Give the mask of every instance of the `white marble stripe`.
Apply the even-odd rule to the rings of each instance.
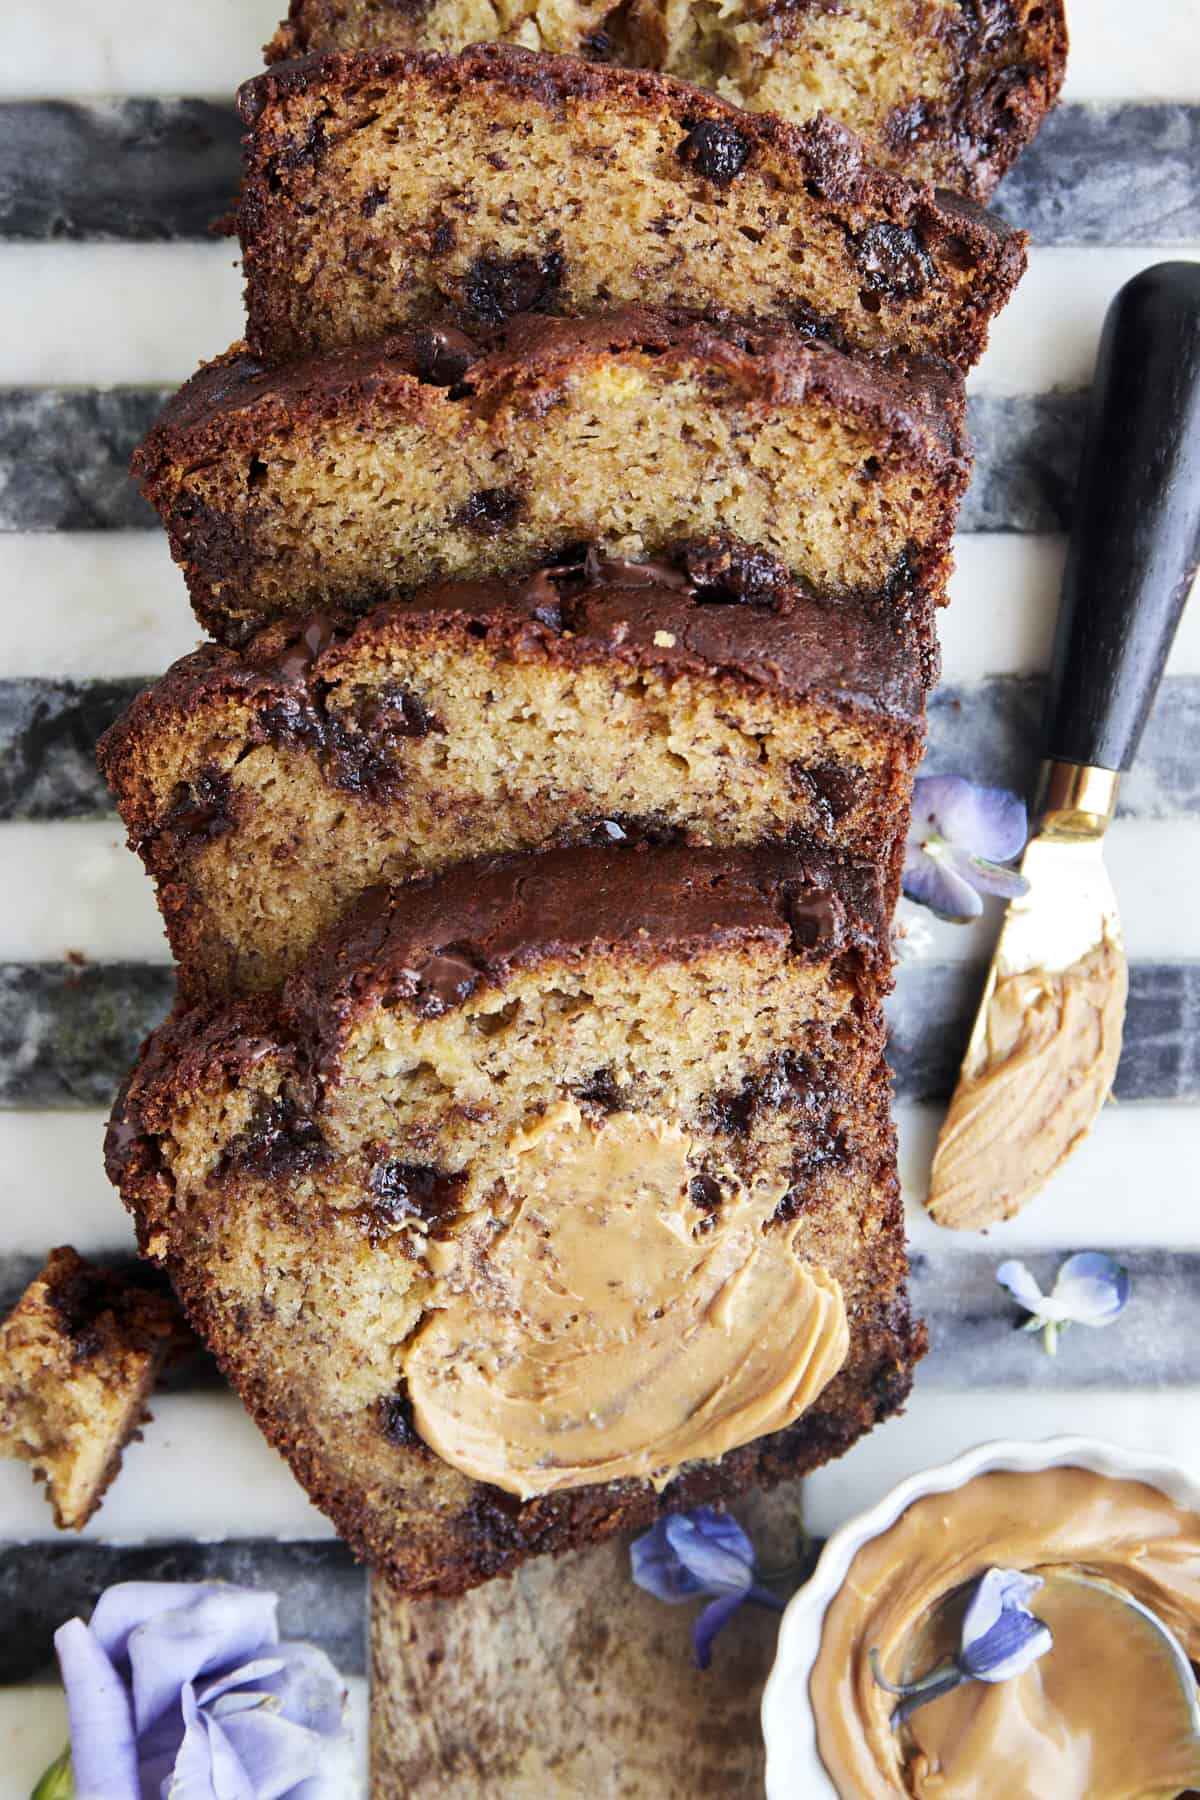
[[[0,677],[104,678],[156,673],[195,647],[202,634],[188,603],[182,577],[172,562],[164,533],[132,531],[107,532],[0,534],[0,596],[4,596],[5,626],[0,642]]]
[[[25,1800],[49,1764],[60,1754],[68,1739],[65,1698],[61,1687],[39,1682],[0,1687],[0,1756],[10,1800]],[[365,1677],[348,1677],[346,1683],[349,1695],[349,1721],[359,1755],[359,1779],[365,1792],[367,1753],[367,1683]]]
[[[0,826],[0,866],[21,871],[21,880],[0,884],[0,961],[58,961],[73,953],[92,961],[168,962],[170,958],[149,883],[137,858],[126,849],[122,827],[115,821],[88,821],[63,824],[19,824]]]
[[[104,1173],[102,1153],[106,1113],[90,1110],[75,1112],[0,1111],[0,1216],[3,1220],[3,1254],[41,1257],[52,1247],[69,1242],[84,1256],[134,1248],[134,1227]]]
[[[187,242],[168,244],[12,243],[0,245],[0,385],[48,385],[171,384],[184,380],[200,362],[216,355],[243,334],[242,284],[235,241],[221,240],[210,244]]]
[[[1106,1107],[1089,1140],[1019,1217],[987,1234],[949,1234],[932,1224],[921,1207],[941,1109],[906,1103],[897,1108],[901,1175],[914,1250],[992,1251],[998,1257],[1054,1248],[1195,1248],[1199,1234],[1190,1191],[1180,1173],[1200,1165],[1200,1107],[1146,1104]],[[0,1111],[0,1217],[4,1218],[3,1253],[41,1257],[50,1246],[69,1241],[83,1254],[102,1255],[133,1248],[133,1227],[104,1175],[101,1153],[106,1114],[90,1110],[74,1112]],[[1101,1187],[1115,1202],[1107,1208],[1096,1206]]]
[[[285,0],[212,0],[203,8],[187,0],[110,0],[101,10],[87,0],[10,0],[6,12],[6,54],[0,62],[0,97],[128,93],[224,94],[260,64],[260,48],[286,7]],[[1072,99],[1200,99],[1200,68],[1184,51],[1195,25],[1194,0],[1148,0],[1132,11],[1125,0],[1079,0],[1069,10],[1073,42],[1064,97]]]
[[[136,858],[124,848],[120,826],[107,820],[53,823],[8,822],[0,825],[0,867],[21,871],[19,880],[0,884],[0,962],[59,962],[72,953],[94,962],[126,961],[164,963],[170,960],[149,885]],[[1180,905],[1180,890],[1200,883],[1200,820],[1173,821],[1168,827],[1152,819],[1119,819],[1110,831],[1108,860],[1121,902],[1130,957],[1146,960],[1200,959],[1200,909]],[[905,908],[904,917],[915,925],[910,950],[938,962],[985,960],[999,916],[998,904],[976,927],[941,925],[925,912]]]
[[[1084,388],[1090,381],[1103,318],[1110,299],[1123,284],[1142,269],[1164,260],[1198,260],[1200,246],[1159,250],[1152,247],[1040,248],[1033,246],[1026,274],[1008,306],[991,325],[988,351],[969,379],[972,392],[1011,395]],[[1004,210],[1002,193],[998,205]]]
[[[0,593],[6,600],[5,628],[0,643],[0,678],[47,676],[80,679],[152,674],[195,647],[201,634],[189,608],[180,574],[172,564],[164,536],[156,532],[0,533]],[[1065,548],[1062,538],[983,533],[962,535],[956,541],[951,606],[939,617],[944,681],[965,685],[991,675],[1035,672],[1048,665]],[[1185,614],[1168,669],[1174,675],[1200,675],[1200,607],[1191,606]]]
[[[1074,101],[1120,99],[1129,100],[1200,99],[1200,61],[1195,54],[1196,0],[1146,0],[1134,8],[1125,0],[1066,0],[1071,46],[1062,99]]]
[[[183,381],[200,361],[214,356],[243,333],[241,276],[232,240],[208,244],[189,242],[162,244],[12,243],[0,245],[0,385],[167,384]],[[1025,278],[1012,301],[992,326],[990,349],[970,380],[974,392],[1014,395],[1085,386],[1089,380],[1104,311],[1111,296],[1135,273],[1166,256],[1196,260],[1200,246],[1188,248],[1033,248]]]
[[[0,61],[0,97],[29,97],[134,94],[230,96],[239,82],[261,68],[261,48],[287,9],[286,0],[210,0],[202,6],[191,0],[107,0],[100,8],[86,0],[7,0],[5,11],[5,55]]]
[[[1019,1216],[985,1233],[950,1233],[932,1222],[923,1206],[936,1136],[943,1115],[942,1108],[912,1104],[896,1108],[901,1173],[911,1250],[946,1255],[946,1250],[993,1254],[998,1264],[1004,1257],[1052,1249],[1195,1248],[1200,1237],[1189,1174],[1200,1155],[1200,1107],[1164,1104],[1107,1105],[1084,1143]]]
[[[266,1442],[231,1392],[161,1394],[151,1402],[152,1421],[144,1427],[143,1438],[127,1447],[121,1471],[98,1512],[81,1533],[85,1538],[116,1543],[138,1543],[159,1539],[214,1541],[230,1538],[317,1539],[335,1536],[331,1523],[312,1506],[280,1456]],[[41,1489],[33,1483],[27,1465],[0,1460],[0,1541],[19,1542],[54,1537],[54,1527]]]
[[[1018,1391],[923,1392],[918,1368],[914,1395],[905,1413],[878,1428],[840,1460],[810,1476],[804,1488],[804,1520],[812,1534],[824,1536],[872,1506],[909,1473],[948,1461],[977,1444],[1003,1438],[1037,1439],[1064,1434],[1082,1434],[1173,1459],[1191,1472],[1200,1474],[1200,1436],[1196,1432],[1200,1390],[1188,1389],[1039,1393],[1035,1387]]]

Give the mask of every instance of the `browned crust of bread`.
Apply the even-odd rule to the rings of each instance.
[[[878,140],[893,166],[905,167],[908,144],[934,145],[938,181],[978,201],[986,200],[1057,101],[1065,74],[1068,40],[1064,0],[1022,0],[998,5],[978,0],[962,9],[964,15],[954,34],[955,78],[943,106],[916,117],[892,116],[882,122]],[[366,48],[337,34],[337,7],[329,0],[290,0],[288,15],[265,48],[267,65]],[[618,27],[616,38],[597,47],[596,54],[628,58]],[[782,3],[777,10],[783,29],[803,30],[802,22]],[[406,9],[395,8],[392,0],[376,0],[397,20]],[[580,57],[592,53],[586,39],[579,44]],[[418,4],[409,15],[418,19],[422,9]]]
[[[655,116],[665,112],[678,119],[681,139],[704,120],[736,132],[750,152],[740,180],[753,179],[756,160],[770,165],[767,182],[774,194],[790,171],[800,207],[816,206],[853,232],[875,218],[915,234],[935,265],[942,254],[974,270],[977,280],[969,301],[954,308],[942,341],[929,347],[964,369],[977,360],[985,347],[989,321],[1003,307],[1024,271],[1028,238],[968,199],[888,172],[873,164],[856,135],[824,114],[797,126],[770,114],[746,112],[697,87],[654,73],[537,54],[512,44],[476,45],[458,56],[429,51],[384,51],[306,56],[247,82],[239,92],[239,106],[248,130],[243,142],[244,180],[236,221],[247,281],[248,341],[263,356],[295,350],[278,309],[278,237],[280,208],[289,203],[274,174],[276,159],[288,154],[286,106],[302,95],[319,108],[322,95],[387,84],[397,88],[420,80],[452,101],[488,87],[555,116],[572,99],[592,100],[616,111]]]

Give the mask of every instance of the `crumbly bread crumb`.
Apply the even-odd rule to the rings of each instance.
[[[933,354],[967,368],[985,348],[989,320],[1006,301],[1025,265],[1025,238],[974,206],[877,170],[847,131],[825,116],[793,128],[658,76],[533,55],[493,44],[459,57],[403,53],[318,58],[260,77],[241,90],[245,169],[237,220],[247,281],[248,342],[269,361],[376,338],[405,325],[445,317],[471,331],[492,327],[520,311],[585,317],[634,303],[685,308],[706,316],[782,322],[845,347]]]
[[[421,0],[398,7],[393,0],[291,0],[290,15],[267,48],[268,61],[333,50],[429,49],[455,52],[479,40],[502,39],[534,51],[566,53],[658,70],[711,89],[735,104],[803,122],[821,111],[859,133],[880,165],[985,200],[1057,99],[1065,70],[1067,34],[1063,0],[920,0],[849,0],[796,6],[773,0],[631,0],[617,7],[594,0]]]
[[[164,1295],[131,1285],[81,1258],[71,1247],[56,1248],[0,1330],[0,1453],[30,1462],[36,1479],[44,1482],[57,1526],[77,1531],[92,1517],[119,1469],[124,1448],[149,1415],[145,1407],[165,1360],[187,1337],[175,1304]]]

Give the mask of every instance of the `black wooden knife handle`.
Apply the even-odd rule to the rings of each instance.
[[[1092,392],[1056,637],[1047,757],[1125,771],[1134,758],[1200,558],[1200,264],[1169,262],[1151,267],[1128,282],[1112,300],[1105,322]]]

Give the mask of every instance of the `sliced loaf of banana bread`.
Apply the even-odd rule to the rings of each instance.
[[[354,1548],[406,1592],[459,1592],[542,1551],[570,1548],[822,1463],[903,1402],[923,1334],[910,1317],[880,1001],[890,979],[886,911],[876,870],[794,850],[710,851],[645,847],[565,850],[458,867],[440,877],[370,894],[292,977],[280,998],[179,1015],[151,1039],[109,1126],[108,1168],[135,1216],[144,1253],[166,1265],[180,1297],[260,1425]]]
[[[469,330],[491,327],[519,311],[585,316],[635,302],[784,323],[849,347],[934,353],[967,368],[983,352],[990,319],[1006,301],[1025,265],[1025,238],[974,206],[878,170],[847,131],[823,116],[800,127],[740,110],[670,79],[490,44],[460,57],[401,53],[313,58],[260,77],[243,88],[245,178],[237,219],[247,283],[248,342],[268,360],[377,338],[401,326],[445,316]]]
[[[221,641],[237,643],[271,618],[330,604],[362,612],[397,588],[410,591],[435,579],[527,572],[582,541],[617,557],[657,557],[679,540],[722,532],[764,550],[821,596],[938,590],[945,578],[957,503],[967,478],[962,380],[947,364],[856,359],[784,331],[716,330],[663,312],[634,309],[587,321],[522,316],[499,328],[485,349],[456,331],[417,327],[377,345],[339,350],[270,370],[241,349],[202,369],[173,399],[136,454],[134,469],[164,521],[202,623]]]
[[[241,652],[209,646],[177,663],[102,739],[99,758],[130,836],[154,880],[188,998],[274,988],[362,890],[476,856],[569,842],[682,839],[713,847],[801,837],[881,862],[895,888],[915,766],[921,752],[930,619],[862,603],[820,604],[761,557],[737,560],[721,544],[689,546],[679,566],[607,563],[592,555],[518,583],[451,584],[381,606],[365,620],[323,615],[268,626]]]
[[[290,14],[267,49],[268,61],[325,51],[397,48],[455,51],[484,39],[505,39],[536,51],[561,52],[659,70],[712,89],[739,105],[802,122],[821,112],[859,132],[880,165],[985,199],[1056,101],[1066,67],[1067,33],[1063,0],[776,0],[555,0],[424,0],[397,6],[396,0],[291,0]]]

